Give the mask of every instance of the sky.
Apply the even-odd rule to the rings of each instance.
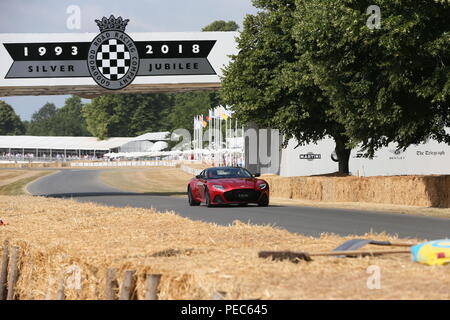
[[[127,33],[138,32],[178,32],[201,31],[201,28],[216,20],[235,20],[241,27],[245,14],[253,14],[257,11],[252,5],[250,0],[120,0],[18,0],[0,0],[0,33],[71,33],[98,32],[98,28],[93,20],[113,14],[131,20],[127,28]],[[0,97],[13,107],[22,120],[30,120],[32,114],[47,102],[53,102],[58,107],[62,107],[67,96],[24,96],[22,97]],[[67,22],[70,15],[66,12],[71,4],[80,7],[81,19],[80,29],[68,29]]]

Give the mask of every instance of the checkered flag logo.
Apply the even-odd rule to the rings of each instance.
[[[89,72],[95,82],[99,85],[106,89],[113,90],[117,90],[122,89],[131,84],[137,75],[139,70],[139,52],[132,38],[124,32],[129,19],[115,18],[112,14],[109,19],[105,17],[101,20],[96,20],[97,24],[100,28],[100,32],[91,43],[88,52],[89,52],[87,62]]]
[[[102,44],[99,49],[97,53],[97,57],[96,61],[99,71],[108,79],[113,81],[120,80],[124,76],[125,76],[129,69],[131,60],[130,57],[130,53],[124,43],[119,40],[115,39],[110,39]]]

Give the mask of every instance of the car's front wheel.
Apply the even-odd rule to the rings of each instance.
[[[188,187],[188,197],[189,205],[192,206],[199,206],[200,204],[200,202],[195,200],[194,198],[190,187]]]
[[[207,207],[211,207],[214,205],[212,205],[209,191],[206,187],[205,189],[205,200]]]
[[[266,207],[269,205],[269,199],[267,195],[268,194],[264,194],[261,198],[258,203],[259,206]]]

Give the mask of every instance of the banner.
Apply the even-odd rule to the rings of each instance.
[[[127,92],[143,93],[147,92],[174,91],[194,89],[219,89],[223,69],[230,61],[230,56],[237,53],[236,32],[155,33],[141,33],[127,34],[125,30],[130,20],[112,17],[95,20],[99,28],[99,34],[0,34],[0,96],[18,95],[61,94],[83,94],[92,95],[105,93],[103,89],[112,90],[127,89]]]

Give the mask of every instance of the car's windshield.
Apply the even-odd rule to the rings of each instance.
[[[233,178],[252,178],[252,176],[246,169],[240,168],[216,168],[214,169],[209,169],[207,172],[207,178],[210,179],[214,179]]]

